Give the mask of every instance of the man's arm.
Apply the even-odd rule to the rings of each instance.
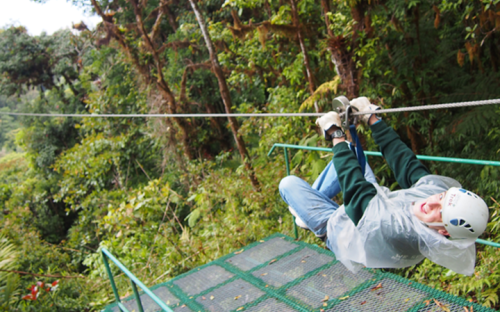
[[[334,146],[333,151],[334,155],[333,160],[342,192],[343,192],[345,210],[350,219],[357,225],[370,201],[377,193],[375,187],[365,179],[360,166],[354,153],[349,148],[344,138],[334,138],[333,141]]]
[[[412,150],[402,142],[400,138],[391,127],[388,126],[384,121],[376,119],[375,114],[369,119],[369,123],[375,143],[379,146],[382,153],[395,175],[397,181],[401,187],[405,189],[410,187],[425,175],[429,175],[430,171],[418,160]]]

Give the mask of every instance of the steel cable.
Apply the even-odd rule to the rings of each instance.
[[[229,114],[225,113],[213,114],[140,114],[66,114],[24,113],[0,112],[0,115],[25,116],[44,117],[71,117],[94,118],[142,118],[146,117],[153,118],[195,118],[218,117],[318,117],[323,115],[326,113],[242,113],[233,113]],[[451,108],[487,105],[500,104],[500,99],[493,99],[491,100],[487,100],[438,104],[386,109],[381,109],[376,111],[377,114],[386,113],[404,112]],[[373,114],[373,110],[368,112],[361,112],[351,113],[354,115]]]

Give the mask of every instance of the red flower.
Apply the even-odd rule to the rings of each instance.
[[[22,297],[23,300],[31,300],[33,301],[37,299],[40,294],[39,291],[45,289],[47,293],[48,292],[51,291],[55,291],[59,282],[58,280],[57,280],[50,284],[46,284],[43,282],[37,282],[36,285],[32,285],[29,289],[31,293]]]
[[[21,298],[24,300],[32,300],[32,301],[36,300],[39,294],[38,290],[40,289],[35,285],[32,285],[30,289],[31,291],[31,293],[30,294],[23,297]],[[37,284],[39,283],[41,282],[37,282]]]
[[[30,293],[29,295],[23,296],[22,299],[25,300],[36,300],[36,296],[34,299]]]

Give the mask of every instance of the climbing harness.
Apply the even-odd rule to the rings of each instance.
[[[354,144],[350,144],[350,148],[355,154],[360,165],[362,172],[363,176],[365,175],[366,161],[366,157],[365,155],[354,124],[349,126],[349,131]]]

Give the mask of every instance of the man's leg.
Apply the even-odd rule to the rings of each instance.
[[[315,181],[312,186],[312,188],[322,193],[331,199],[335,197],[341,190],[336,171],[332,159],[327,165]]]
[[[298,216],[316,236],[320,237],[326,235],[326,226],[331,214],[340,206],[333,201],[325,194],[313,188],[305,181],[295,176],[288,176],[281,180],[279,187],[280,194],[284,201],[295,211]]]

